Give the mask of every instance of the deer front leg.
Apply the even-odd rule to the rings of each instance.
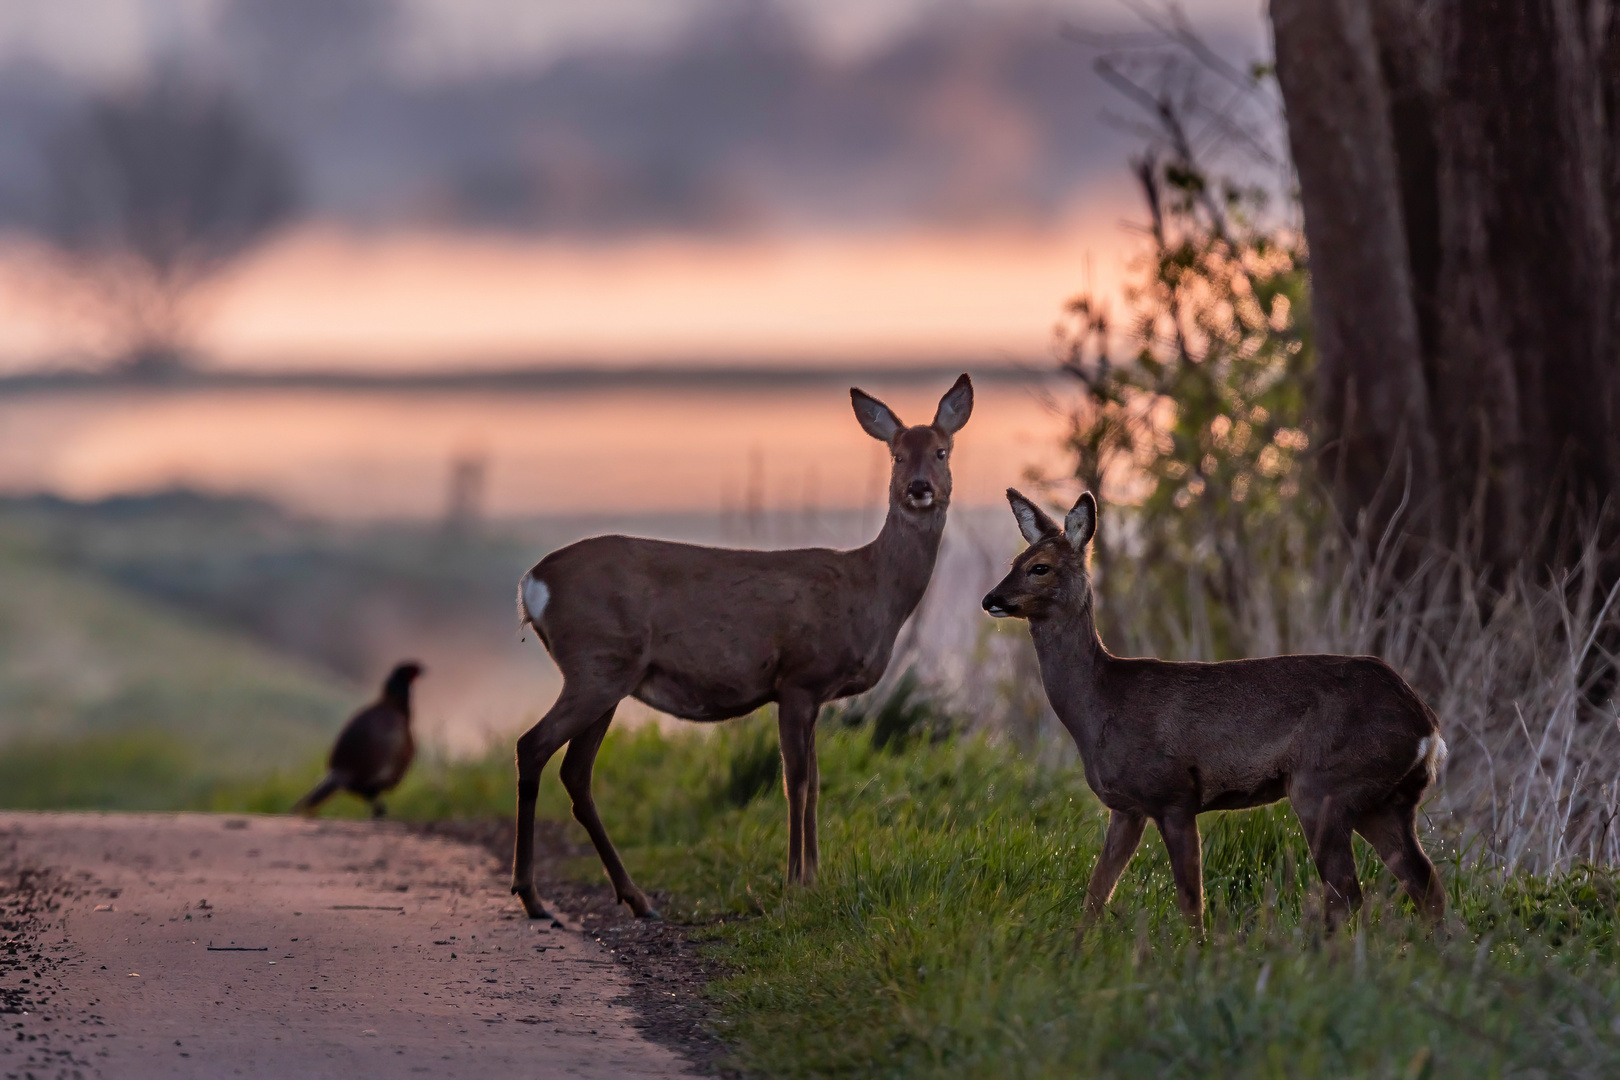
[[[814,884],[814,824],[806,825],[806,811],[813,806],[810,795],[810,779],[815,770],[814,726],[816,706],[807,694],[784,693],[779,701],[779,737],[784,767],[784,789],[789,811],[789,850],[787,880],[789,884]]]
[[[1157,822],[1168,852],[1177,894],[1177,904],[1198,938],[1202,939],[1204,935],[1201,842],[1194,809],[1173,809],[1166,812]]]
[[[1103,846],[1087,886],[1085,913],[1085,924],[1089,925],[1101,916],[1124,870],[1140,843],[1147,819],[1143,815],[1111,810]]]

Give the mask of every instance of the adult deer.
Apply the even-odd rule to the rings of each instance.
[[[1350,842],[1353,830],[1369,841],[1423,914],[1437,922],[1445,912],[1443,886],[1415,834],[1415,811],[1446,753],[1434,714],[1398,674],[1376,657],[1290,655],[1209,664],[1115,657],[1103,647],[1095,628],[1087,555],[1098,517],[1092,493],[1083,493],[1061,527],[1013,488],[1007,494],[1027,548],[982,603],[991,616],[1028,619],[1047,697],[1078,746],[1089,786],[1111,813],[1103,847],[1086,892],[1087,919],[1100,915],[1151,818],[1159,828],[1170,857],[1179,908],[1201,936],[1203,928],[1201,844],[1196,818],[1199,812],[1257,806],[1288,798],[1301,824],[1324,885],[1326,925],[1333,929],[1362,903]]]
[[[590,788],[594,759],[619,702],[627,696],[683,719],[712,722],[741,716],[776,701],[789,821],[788,881],[813,885],[819,861],[816,827],[818,787],[814,726],[822,703],[872,688],[887,668],[898,631],[920,601],[932,575],[951,493],[950,454],[955,433],[968,421],[974,398],[966,373],[943,395],[932,424],[908,428],[885,404],[857,389],[850,390],[854,412],[865,432],[888,445],[892,458],[888,516],[876,540],[859,549],[731,550],[619,536],[586,539],[548,555],[521,579],[518,598],[520,623],[531,624],[564,675],[563,691],[546,715],[517,741],[518,801],[513,889],[531,918],[546,917],[532,881],[533,821],[540,774],[553,753],[569,744],[560,772],[576,817],[588,832],[621,901],[642,918],[657,914],[626,871],[597,813]]]

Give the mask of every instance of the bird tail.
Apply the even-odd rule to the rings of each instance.
[[[338,791],[343,786],[343,778],[336,772],[329,772],[318,784],[294,804],[292,812],[313,815],[320,805]]]

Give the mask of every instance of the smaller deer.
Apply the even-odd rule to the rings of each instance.
[[[1444,913],[1444,889],[1415,832],[1415,812],[1447,752],[1434,714],[1397,673],[1377,657],[1295,654],[1208,664],[1113,656],[1103,647],[1095,627],[1087,554],[1098,519],[1093,494],[1083,493],[1060,527],[1030,500],[1011,488],[1006,494],[1028,547],[982,603],[989,615],[1028,619],[1047,697],[1078,746],[1089,786],[1111,813],[1104,844],[1086,891],[1086,920],[1100,916],[1150,819],[1157,825],[1168,849],[1180,909],[1201,937],[1203,930],[1201,842],[1196,819],[1200,812],[1252,807],[1288,798],[1303,830],[1325,888],[1324,918],[1331,931],[1363,901],[1352,854],[1352,830],[1368,840],[1423,914],[1437,923]]]

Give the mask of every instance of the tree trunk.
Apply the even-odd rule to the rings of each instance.
[[[1318,320],[1364,327],[1360,336],[1320,329],[1320,420],[1337,452],[1375,457],[1349,466],[1328,457],[1346,521],[1380,504],[1371,476],[1409,452],[1417,464],[1428,446],[1436,469],[1435,512],[1406,523],[1421,537],[1475,542],[1487,565],[1504,569],[1525,556],[1555,561],[1569,554],[1569,527],[1595,521],[1620,476],[1615,345],[1620,339],[1620,297],[1612,239],[1620,226],[1620,131],[1615,128],[1620,91],[1620,28],[1601,0],[1272,0],[1278,70],[1300,182]],[[1345,400],[1401,404],[1399,434],[1411,431],[1407,445],[1345,408]]]
[[[1272,0],[1278,75],[1287,102],[1290,143],[1299,177],[1311,258],[1313,318],[1319,357],[1317,399],[1327,440],[1319,459],[1347,523],[1368,512],[1378,530],[1396,505],[1409,463],[1416,502],[1424,516],[1432,512],[1437,481],[1437,454],[1429,419],[1430,411],[1392,128],[1391,104],[1382,78],[1370,12],[1361,0]]]
[[[1536,526],[1552,498],[1592,509],[1611,487],[1614,436],[1607,399],[1611,380],[1609,215],[1602,183],[1603,146],[1595,58],[1571,3],[1512,0],[1473,0],[1440,8],[1438,31],[1443,76],[1439,108],[1442,263],[1440,306],[1443,341],[1437,379],[1451,475],[1475,479],[1484,525],[1479,536],[1488,562],[1501,566],[1539,540]]]

